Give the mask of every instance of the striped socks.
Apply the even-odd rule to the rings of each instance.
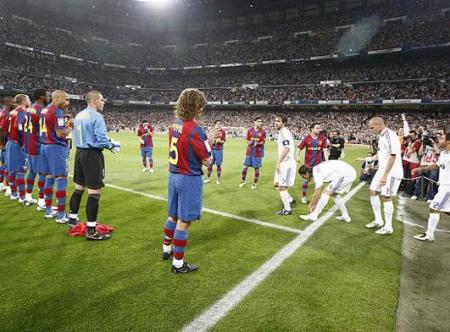
[[[55,195],[57,200],[57,207],[58,217],[63,217],[64,215],[66,201],[66,197],[67,193],[66,194],[67,186],[67,178],[65,177],[59,177],[61,178],[56,178],[56,191]]]
[[[163,248],[163,252],[168,253],[170,253],[172,249],[171,247],[172,239],[173,239],[176,227],[176,222],[174,222],[168,219],[165,224],[164,229]]]
[[[178,268],[182,267],[184,263],[184,259],[185,247],[187,246],[188,232],[187,230],[182,230],[176,229],[174,234],[173,243],[173,265]]]
[[[44,186],[45,206],[46,208],[45,212],[47,215],[51,214],[52,210],[53,189],[53,187],[55,182],[55,178],[46,177]]]
[[[25,184],[24,173],[22,172],[17,172],[16,175],[16,180],[15,180],[17,188],[19,192],[19,198],[23,200],[25,199],[25,192],[26,194],[25,188]]]

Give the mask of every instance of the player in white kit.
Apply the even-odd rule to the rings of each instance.
[[[287,119],[283,117],[276,117],[274,125],[278,132],[277,144],[278,148],[278,155],[274,180],[274,186],[278,189],[283,206],[281,210],[276,213],[279,215],[291,215],[292,213],[291,205],[294,201],[292,197],[288,192],[288,188],[294,186],[296,174],[296,162],[294,156],[294,152],[295,148],[293,136],[289,129],[286,127]]]
[[[376,156],[365,158],[358,158],[357,161],[371,161],[378,160],[378,169],[370,185],[370,201],[375,216],[375,220],[365,225],[365,227],[370,229],[379,228],[376,233],[382,235],[392,234],[393,230],[392,221],[393,220],[394,208],[392,197],[395,197],[399,188],[403,175],[400,140],[396,133],[385,126],[383,118],[375,117],[369,120],[369,129],[378,135],[378,151]],[[382,196],[385,220],[383,221],[381,210],[380,194]]]
[[[439,137],[439,147],[441,151],[439,158],[436,164],[418,167],[422,171],[435,170],[439,169],[439,178],[438,182],[439,184],[438,191],[429,206],[430,210],[426,233],[414,236],[415,239],[422,241],[434,241],[434,233],[440,219],[440,212],[450,212],[450,132],[449,132]]]
[[[317,221],[319,215],[327,204],[329,200],[330,196],[334,197],[335,202],[342,215],[337,217],[338,220],[342,220],[348,223],[352,222],[343,199],[338,195],[349,191],[353,182],[356,178],[357,174],[354,168],[346,162],[338,160],[329,160],[321,163],[313,168],[302,165],[299,170],[299,174],[306,180],[314,179],[315,185],[315,190],[310,205],[310,213],[307,215],[300,215],[301,220]],[[329,183],[325,189],[322,189],[324,183]]]

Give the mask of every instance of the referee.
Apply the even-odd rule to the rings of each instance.
[[[340,135],[340,131],[334,131],[331,136],[330,143],[331,143],[329,160],[338,160],[341,156],[344,148],[345,142],[344,137],[343,139]]]
[[[88,198],[86,206],[87,224],[86,240],[106,240],[110,238],[110,234],[101,234],[96,231],[96,226],[101,190],[104,186],[104,159],[102,149],[108,149],[115,153],[120,152],[120,144],[112,142],[107,136],[104,118],[100,113],[104,108],[105,100],[100,92],[96,91],[90,91],[86,96],[88,107],[75,116],[74,124],[73,141],[76,148],[74,174],[74,191],[71,197],[70,204],[69,227],[70,228],[77,224],[77,217],[83,193],[88,190]]]

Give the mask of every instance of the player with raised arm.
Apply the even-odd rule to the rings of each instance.
[[[277,116],[275,119],[275,127],[278,131],[277,145],[278,147],[278,156],[275,169],[274,186],[279,192],[280,197],[284,207],[276,214],[284,216],[292,214],[291,204],[295,201],[288,192],[288,188],[294,186],[296,174],[296,161],[294,155],[295,151],[293,135],[290,130],[286,127],[287,122],[287,118]]]
[[[197,122],[201,115],[206,104],[205,94],[196,89],[185,89],[181,94],[176,104],[175,113],[177,119],[169,131],[169,170],[168,193],[168,216],[164,228],[163,250],[162,259],[167,260],[173,255],[171,271],[175,273],[188,273],[197,270],[198,266],[194,264],[188,264],[184,259],[188,236],[188,229],[193,221],[200,219],[202,207],[203,175],[202,166],[208,167],[211,162],[211,150],[205,130]]]
[[[154,173],[153,164],[153,146],[154,148],[153,140],[154,130],[152,126],[150,125],[148,121],[144,121],[137,131],[137,134],[140,144],[141,153],[143,166],[142,172],[148,172],[152,174]]]
[[[308,167],[313,168],[318,165],[323,161],[328,159],[328,154],[327,149],[328,143],[326,137],[320,135],[321,129],[320,125],[317,123],[313,123],[310,127],[310,134],[304,137],[304,138],[298,146],[299,149],[297,157],[297,161],[299,161],[300,150],[305,149],[305,160],[304,164]],[[308,202],[307,197],[308,183],[310,182],[306,179],[303,179],[302,192],[301,202],[305,204]]]
[[[310,213],[307,215],[301,215],[300,219],[305,220],[316,221],[324,208],[328,203],[330,196],[334,198],[335,202],[342,215],[337,217],[338,220],[342,220],[348,223],[352,221],[351,220],[344,202],[345,201],[338,195],[349,191],[353,182],[356,178],[357,174],[354,168],[346,162],[338,160],[328,160],[330,161],[325,161],[313,168],[302,165],[299,170],[299,174],[305,179],[309,181],[313,178],[315,185],[315,190],[310,203]],[[323,189],[324,183],[329,183],[327,187]]]
[[[215,123],[214,127],[208,134],[208,136],[212,142],[212,159],[210,164],[207,170],[207,179],[204,180],[204,183],[210,183],[210,179],[214,164],[217,168],[217,179],[216,183],[221,185],[221,180],[223,157],[223,147],[226,140],[226,134],[225,130],[221,127],[221,123],[217,120]]]
[[[394,209],[392,198],[396,195],[403,177],[403,171],[401,153],[400,140],[396,133],[385,126],[383,119],[379,117],[375,117],[369,120],[369,129],[378,135],[378,154],[372,157],[362,158],[355,159],[358,161],[371,161],[378,160],[378,169],[374,176],[370,185],[370,200],[374,214],[375,220],[365,225],[365,227],[370,229],[379,228],[376,233],[382,235],[392,234],[393,230],[392,224]],[[384,209],[385,220],[383,221],[381,210],[381,205],[380,196],[382,197]]]
[[[255,169],[253,184],[252,183],[251,189],[256,189],[260,174],[259,170],[262,166],[262,159],[264,156],[264,148],[266,137],[266,132],[262,128],[263,121],[260,117],[256,117],[254,121],[254,126],[247,131],[246,138],[248,144],[246,152],[246,157],[244,161],[244,166],[242,170],[241,181],[239,185],[240,189],[244,187],[248,169],[250,167]]]
[[[438,182],[439,184],[438,191],[429,206],[430,210],[426,233],[415,235],[414,238],[421,241],[434,241],[434,233],[440,220],[440,212],[450,212],[450,132],[445,133],[447,134],[440,135],[438,144],[441,151],[438,161],[434,164],[426,166],[421,166],[414,171],[414,176],[418,172],[424,171],[439,170],[439,178]]]

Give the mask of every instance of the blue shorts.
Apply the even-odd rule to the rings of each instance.
[[[212,150],[212,154],[211,165],[214,165],[221,166],[223,162],[223,150]]]
[[[152,159],[153,157],[153,148],[151,147],[144,147],[142,148],[141,149],[141,154],[142,158],[147,158]]]
[[[56,144],[43,145],[41,157],[41,161],[42,165],[41,170],[45,170],[43,174],[48,174],[54,177],[66,177],[68,173],[68,148],[64,146]]]
[[[18,143],[12,141],[8,141],[6,147],[7,147],[6,152],[7,169],[10,174],[14,174],[18,172],[24,172],[25,162],[25,155],[20,146]]]
[[[192,176],[173,173],[169,173],[168,184],[168,215],[188,222],[200,219],[202,207],[202,202],[203,180],[201,176]]]
[[[244,166],[255,168],[259,168],[262,167],[262,158],[258,157],[254,157],[246,156],[245,160],[244,161]]]
[[[39,172],[39,164],[40,156],[38,155],[27,155],[26,158],[26,166],[29,172],[36,174],[40,173]]]
[[[43,175],[47,174],[46,165],[46,164],[44,161],[44,153],[43,151],[45,146],[43,143],[40,147],[39,162],[39,166],[38,173]]]

